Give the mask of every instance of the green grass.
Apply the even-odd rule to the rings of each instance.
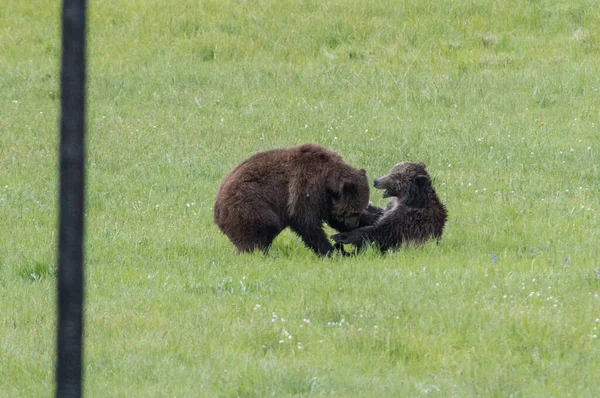
[[[600,395],[600,282],[596,269],[600,267],[600,18],[595,1],[327,1],[126,1],[90,1],[89,36],[88,193],[87,201],[85,393],[92,397],[201,396],[387,396],[594,397]],[[0,8],[0,320],[0,395],[9,397],[53,396],[55,347],[59,26],[59,2],[5,0]],[[317,259],[291,232],[282,233],[270,254],[238,255],[212,222],[212,205],[219,182],[231,168],[256,151],[314,141],[338,152],[352,165],[366,168],[370,179],[384,174],[398,161],[425,161],[451,217],[441,243],[381,256],[372,249],[355,258]],[[372,201],[380,206],[386,203],[374,189]]]

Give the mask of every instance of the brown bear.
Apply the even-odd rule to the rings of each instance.
[[[318,255],[330,255],[334,249],[323,230],[323,221],[342,230],[349,230],[357,227],[361,221],[371,222],[376,216],[360,216],[369,204],[369,184],[364,170],[359,170],[345,163],[339,155],[316,144],[306,144],[298,146],[257,153],[234,168],[224,179],[219,188],[214,208],[214,221],[240,252],[244,252],[259,249],[266,252],[277,235],[288,226],[301,237],[304,243]]]
[[[418,245],[432,238],[440,239],[448,216],[446,209],[437,196],[425,167],[424,163],[416,163],[402,162],[394,166],[388,175],[374,180],[374,187],[384,190],[383,197],[392,197],[381,217],[372,225],[333,235],[332,237],[337,244],[354,244],[359,251],[365,243],[375,243],[383,253],[391,248],[395,248],[405,245]]]

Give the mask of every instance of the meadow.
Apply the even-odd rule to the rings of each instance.
[[[600,20],[597,1],[339,0],[173,0],[96,0],[89,3],[85,357],[85,395],[92,397],[246,397],[285,396],[596,397],[600,395]],[[60,2],[4,0],[0,6],[0,377],[1,397],[48,397],[54,394],[60,27]],[[450,216],[441,242],[382,255],[371,249],[354,258],[317,258],[289,230],[279,236],[269,254],[239,255],[212,222],[212,206],[219,182],[230,169],[255,152],[308,142],[321,144],[339,153],[349,164],[366,169],[370,179],[383,175],[398,161],[425,162]],[[385,206],[381,191],[371,190],[372,202]]]

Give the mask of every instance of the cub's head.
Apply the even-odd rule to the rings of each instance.
[[[383,197],[396,197],[403,200],[406,205],[417,207],[423,206],[432,187],[430,178],[426,170],[425,164],[421,163],[402,162],[397,164],[393,167],[388,175],[374,179],[374,186],[375,188],[384,190]]]
[[[342,228],[347,229],[353,229],[358,227],[360,215],[367,207],[369,203],[369,185],[365,170],[361,169],[356,173],[354,173],[333,183],[333,187],[328,189],[331,199],[331,204],[329,217],[330,221],[330,225],[337,229],[334,225],[338,225]]]

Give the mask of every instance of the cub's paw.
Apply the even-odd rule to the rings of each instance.
[[[338,244],[349,243],[346,241],[350,238],[350,234],[348,233],[338,233],[331,236],[331,238]]]

